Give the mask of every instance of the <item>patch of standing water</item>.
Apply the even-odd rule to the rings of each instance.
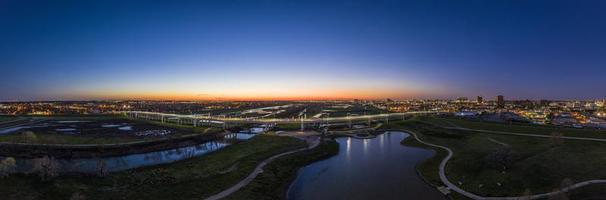
[[[57,121],[57,123],[63,123],[61,124],[68,123],[81,123],[90,122],[88,121]]]
[[[125,126],[123,127],[119,127],[118,129],[122,131],[129,131],[133,130],[132,126]]]
[[[106,125],[101,125],[102,128],[113,128],[121,126],[122,125],[108,124]]]
[[[20,127],[16,127],[0,130],[0,134],[5,134],[21,130],[22,129],[32,128],[30,127],[32,126],[18,126]]]
[[[170,163],[195,157],[202,156],[211,152],[216,151],[232,144],[236,141],[247,140],[253,137],[254,134],[233,133],[226,136],[224,138],[195,145],[172,149],[153,152],[100,158],[66,159],[55,159],[59,173],[96,173],[100,163],[105,163],[107,171],[112,172],[127,170],[142,167]],[[41,158],[26,159],[24,158],[17,158],[16,168],[14,172],[21,173],[26,173],[30,172],[34,169],[35,163],[39,162]]]
[[[61,128],[59,129],[55,129],[56,131],[63,132],[76,131],[76,129],[72,128]]]

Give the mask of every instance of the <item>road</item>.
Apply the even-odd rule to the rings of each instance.
[[[320,137],[314,136],[314,140],[306,140],[308,143],[308,147],[306,147],[286,152],[273,156],[263,161],[255,167],[255,168],[247,177],[236,184],[225,190],[210,197],[206,198],[206,200],[216,200],[224,198],[244,187],[254,180],[259,174],[263,172],[263,167],[270,163],[274,160],[280,157],[291,154],[315,148],[320,144]]]

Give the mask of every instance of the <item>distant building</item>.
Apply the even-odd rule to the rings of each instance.
[[[468,102],[468,98],[466,97],[460,97],[456,99],[456,102],[461,103],[467,103]]]
[[[504,96],[502,95],[498,95],[497,98],[497,108],[504,108],[505,106]]]
[[[477,102],[478,104],[482,104],[483,102],[483,97],[481,96],[477,96]]]

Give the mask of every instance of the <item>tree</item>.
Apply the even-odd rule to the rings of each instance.
[[[554,194],[550,195],[548,198],[548,200],[569,200],[569,199],[565,193],[558,189],[555,189],[553,190]]]
[[[550,140],[553,146],[557,146],[561,144],[562,142],[562,133],[558,132],[553,132],[550,137]]]
[[[70,198],[70,200],[85,200],[86,198],[87,197],[79,192],[75,192],[75,194],[74,192]]]
[[[35,133],[31,131],[24,131],[26,132],[22,132],[21,137],[21,141],[24,143],[35,143],[37,141],[37,137]]]
[[[100,158],[97,162],[97,176],[100,177],[106,177],[109,173],[107,167],[107,165],[105,161],[101,159]]]
[[[15,159],[11,157],[8,157],[0,161],[0,178],[2,178],[6,177],[11,173],[12,173],[14,169],[16,166],[16,161]]]
[[[58,175],[58,171],[59,167],[58,164],[54,158],[46,156],[42,158],[36,159],[34,162],[34,172],[38,174],[40,178],[44,181],[50,180],[52,178]]]
[[[560,190],[565,191],[565,189],[569,187],[574,185],[574,182],[569,178],[565,178],[565,180],[564,178],[560,184]],[[569,195],[571,191],[568,191],[568,193]]]
[[[519,200],[531,200],[531,194],[532,194],[530,190],[531,189],[526,189]]]

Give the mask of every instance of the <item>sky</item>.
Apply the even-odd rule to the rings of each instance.
[[[217,100],[357,99],[394,99],[447,98],[483,96],[486,100],[502,94],[508,99],[590,99],[606,97],[606,1],[540,1],[532,0],[488,1],[484,0],[354,1],[231,0],[213,1],[61,1],[0,0],[0,101],[132,99]]]

